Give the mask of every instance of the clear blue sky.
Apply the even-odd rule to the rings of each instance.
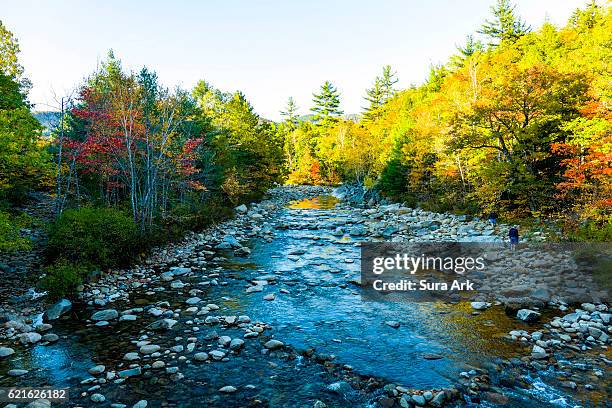
[[[444,62],[467,35],[475,31],[489,15],[489,8],[496,0],[243,0],[163,1],[151,0],[59,1],[0,0],[0,19],[19,39],[22,51],[20,60],[33,84],[30,99],[41,110],[49,109],[44,103],[53,104],[52,91],[59,95],[75,87],[90,73],[111,47],[127,68],[137,70],[144,65],[156,71],[165,85],[190,88],[201,78],[224,90],[242,90],[262,116],[276,120],[289,95],[295,98],[302,114],[308,113],[313,93],[324,80],[331,80],[342,92],[342,107],[346,113],[358,113],[363,104],[362,96],[384,64],[390,64],[398,73],[401,87],[423,82],[430,64]],[[516,0],[518,12],[536,29],[547,18],[554,24],[563,24],[575,8],[583,6],[587,0]]]

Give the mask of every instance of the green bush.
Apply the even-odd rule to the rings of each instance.
[[[46,275],[43,279],[42,284],[43,288],[47,290],[49,298],[52,300],[68,297],[76,292],[77,286],[81,284],[86,275],[91,268],[83,264],[74,264],[64,259],[60,259],[55,262],[44,269]]]
[[[598,223],[596,222],[590,221],[582,224],[575,228],[570,228],[568,234],[568,240],[578,242],[612,242],[612,221]]]
[[[203,202],[195,200],[180,204],[175,205],[162,217],[157,218],[154,224],[145,237],[143,237],[142,242],[145,247],[150,247],[163,244],[170,241],[181,239],[187,231],[197,231],[202,230],[224,220],[231,218],[233,214],[232,204],[224,197],[220,194],[214,194]]]
[[[399,159],[391,159],[381,173],[378,181],[377,186],[384,195],[393,199],[398,199],[407,193],[408,189],[408,184],[407,177],[408,169],[406,166],[402,165]]]
[[[132,260],[141,247],[138,231],[133,219],[117,209],[88,207],[86,208],[66,210],[60,218],[50,226],[48,248],[51,259],[63,258],[75,263],[85,263],[104,268],[126,265]]]
[[[30,224],[30,220],[28,216],[24,214],[15,215],[6,212],[0,211],[0,253],[5,253],[20,250],[26,250],[31,248],[31,242],[28,238],[23,238],[20,233],[20,229],[29,225]]]

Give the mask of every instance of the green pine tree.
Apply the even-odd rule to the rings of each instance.
[[[465,45],[456,47],[458,54],[451,56],[450,61],[449,68],[453,69],[457,69],[463,67],[466,59],[472,56],[477,52],[483,51],[484,47],[481,41],[475,41],[472,35],[468,35],[466,41]]]
[[[298,107],[293,97],[289,97],[285,110],[280,112],[281,116],[285,117],[285,122],[292,128],[298,125],[298,117],[297,112],[299,108]]]
[[[313,98],[314,106],[310,109],[313,113],[313,120],[318,123],[322,123],[328,121],[337,119],[344,112],[339,108],[340,104],[340,95],[336,87],[329,81],[325,81],[321,86],[319,94],[313,94],[314,100]]]
[[[478,32],[488,36],[492,39],[491,45],[501,44],[505,42],[513,42],[530,31],[530,27],[515,13],[515,5],[511,4],[509,0],[498,0],[496,6],[490,7],[494,18],[486,21]]]
[[[371,120],[379,116],[380,113],[379,108],[383,106],[395,93],[394,85],[399,81],[396,78],[396,73],[392,71],[390,65],[383,66],[382,76],[377,76],[372,87],[366,90],[366,96],[363,98],[370,104],[364,108],[364,119]]]
[[[382,83],[381,78],[377,76],[372,87],[366,90],[366,96],[363,98],[370,104],[364,108],[364,118],[368,119],[372,119],[376,116],[376,110],[384,104],[385,100],[385,92]]]
[[[381,84],[383,91],[385,101],[392,97],[395,93],[394,85],[399,81],[396,77],[396,72],[392,72],[390,64],[383,67],[383,74],[381,78]]]

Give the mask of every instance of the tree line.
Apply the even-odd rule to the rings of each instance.
[[[396,91],[396,73],[387,65],[363,96],[366,105],[359,121],[342,118],[340,95],[333,83],[325,82],[313,99],[312,117],[299,122],[295,103],[291,98],[278,131],[284,134],[290,181],[298,183],[332,183],[354,181],[378,189],[391,198],[436,211],[459,211],[480,215],[495,211],[508,220],[550,220],[569,231],[585,229],[590,238],[611,239],[612,159],[611,68],[612,15],[609,7],[590,2],[584,9],[576,10],[564,27],[558,28],[547,22],[535,32],[518,15],[509,0],[497,0],[490,19],[473,35],[443,64],[432,66],[428,78],[422,85]]]

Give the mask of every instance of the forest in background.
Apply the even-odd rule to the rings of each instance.
[[[591,2],[584,9],[576,10],[565,26],[559,29],[547,22],[535,32],[517,15],[510,1],[500,0],[493,9],[491,20],[484,23],[478,32],[483,40],[478,42],[472,34],[446,64],[432,67],[428,78],[422,85],[403,90],[393,89],[397,79],[391,67],[385,66],[365,95],[366,108],[359,122],[343,119],[340,107],[340,95],[332,83],[325,82],[316,96],[310,120],[298,120],[294,101],[290,99],[284,114],[287,119],[278,130],[285,134],[289,180],[298,183],[332,183],[354,181],[379,189],[387,196],[435,211],[457,211],[484,216],[494,210],[507,220],[559,221],[566,230],[584,229],[588,237],[610,241],[612,234],[611,218],[612,200],[612,15],[609,8]]]
[[[0,252],[27,250],[32,244],[21,232],[34,221],[17,209],[35,192],[45,192],[53,199],[55,216],[48,226],[46,286],[58,296],[77,287],[87,270],[125,265],[148,248],[229,216],[236,205],[256,200],[276,183],[334,184],[355,182],[380,191],[385,197],[430,210],[460,212],[481,216],[495,210],[502,219],[551,226],[567,239],[610,241],[612,237],[612,116],[611,111],[612,15],[609,8],[592,2],[575,12],[562,29],[546,23],[535,32],[516,14],[509,0],[498,0],[490,19],[444,64],[433,66],[425,83],[399,91],[395,71],[387,65],[365,93],[363,114],[343,116],[340,91],[327,80],[315,94],[310,116],[300,116],[295,102],[290,97],[281,124],[259,117],[242,92],[227,93],[202,80],[191,90],[165,88],[151,69],[129,72],[111,51],[95,72],[91,73],[72,95],[61,97],[57,125],[47,131],[33,115],[27,97],[30,85],[18,60],[19,46],[11,32],[0,23]]]

